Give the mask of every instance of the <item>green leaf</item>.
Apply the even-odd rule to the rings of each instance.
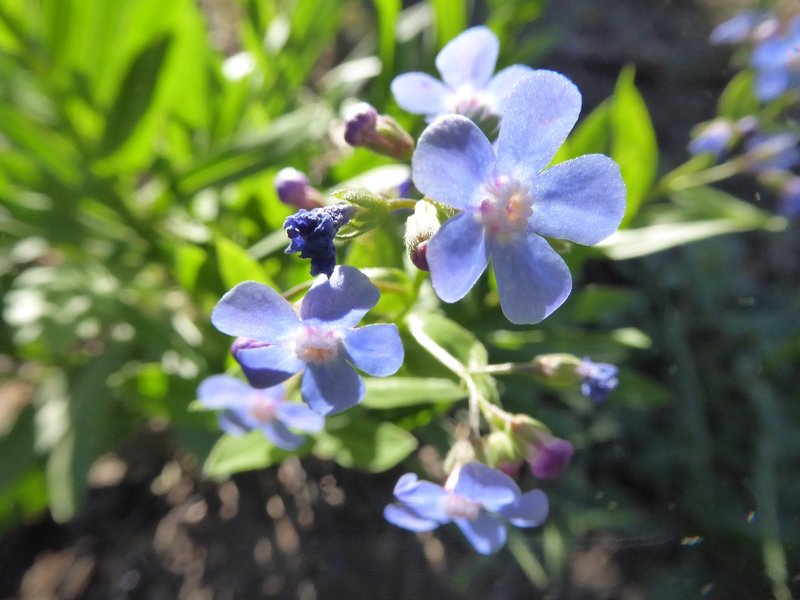
[[[457,359],[460,363],[468,368],[480,367],[488,364],[488,353],[485,347],[471,332],[439,313],[412,313],[408,318],[416,321],[420,326],[421,332],[447,351],[452,356]],[[411,327],[411,333],[424,348],[427,344],[427,340],[415,334],[416,329]]]
[[[223,435],[214,446],[203,467],[203,471],[206,476],[216,479],[224,479],[235,473],[250,470],[262,469],[280,462],[293,453],[275,447],[260,431],[254,431],[242,436]]]
[[[726,117],[733,120],[737,120],[744,117],[757,114],[760,109],[760,103],[754,92],[754,73],[750,71],[744,71],[737,74],[728,84],[720,96],[718,104],[718,111],[719,116]]]
[[[347,468],[355,468],[373,472],[383,472],[397,465],[417,448],[417,440],[412,434],[392,423],[377,421],[360,412],[352,411],[328,419],[325,431],[318,434],[313,452],[320,457],[330,459]]]
[[[178,281],[187,291],[194,291],[199,273],[207,258],[207,252],[202,248],[192,244],[181,244],[176,247],[175,254],[175,274]]]
[[[365,378],[366,390],[366,395],[363,403],[365,407],[376,409],[390,409],[421,404],[445,402],[450,402],[467,397],[467,391],[452,380],[443,378],[420,378],[395,376],[388,378]]]
[[[117,150],[130,138],[146,116],[153,100],[164,61],[172,39],[170,35],[164,35],[158,38],[138,54],[132,63],[117,93],[108,115],[101,145],[101,152],[107,155]]]
[[[389,79],[394,71],[395,33],[396,24],[402,7],[400,0],[374,0],[378,12],[379,30],[379,55],[382,66],[382,77],[387,88]]]
[[[443,46],[467,28],[467,11],[466,0],[432,0],[437,41],[439,46]]]
[[[777,231],[785,229],[788,223],[786,219],[761,210],[729,194],[713,188],[700,187],[675,192],[672,196],[678,205],[660,213],[663,222],[639,228],[618,231],[597,246],[610,258],[618,260],[640,257],[671,248],[725,234],[758,229]]]
[[[271,280],[262,266],[257,261],[250,257],[246,250],[232,241],[220,236],[216,241],[217,260],[221,277],[225,285],[230,288],[243,281],[252,280],[274,286]]]
[[[607,319],[617,317],[629,309],[639,296],[636,292],[628,288],[609,286],[590,285],[580,291],[573,299],[570,305],[573,319],[580,323],[596,323]]]
[[[646,104],[636,88],[634,82],[635,69],[627,66],[620,74],[612,100],[610,115],[612,129],[611,156],[619,165],[627,188],[627,209],[622,223],[623,227],[636,215],[644,198],[651,188],[656,178],[658,167],[658,149],[654,130]]]

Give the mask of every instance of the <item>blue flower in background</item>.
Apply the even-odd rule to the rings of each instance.
[[[779,198],[780,202],[778,212],[782,215],[788,218],[800,217],[800,177],[794,177],[790,178],[782,187],[780,191]]]
[[[247,338],[247,343],[236,346],[234,355],[251,383],[259,387],[272,387],[304,369],[301,386],[302,399],[316,412],[325,415],[342,411],[360,402],[364,395],[364,383],[353,367],[377,377],[392,375],[400,368],[405,353],[395,324],[376,324],[354,328],[379,299],[379,291],[362,272],[352,267],[336,266],[329,277],[319,277],[302,300],[298,315],[288,301],[267,285],[252,281],[242,282],[224,295],[212,312],[211,321],[221,331],[227,334]]]
[[[222,409],[219,418],[220,428],[227,433],[234,435],[241,435],[252,430],[259,430],[276,446],[285,450],[294,450],[303,444],[304,438],[290,431],[289,428],[310,433],[319,432],[324,425],[324,418],[303,404],[286,402],[286,391],[283,385],[274,386],[266,389],[257,389],[233,377],[225,375],[214,375],[201,382],[197,392],[199,401],[208,409]]]
[[[348,205],[331,205],[307,211],[302,209],[285,219],[283,226],[290,240],[290,244],[285,253],[300,253],[300,257],[311,259],[311,275],[323,274],[330,276],[336,264],[336,253],[333,241],[336,234],[340,228],[350,220],[355,212],[355,207]]]
[[[443,47],[436,59],[436,66],[442,78],[442,82],[425,73],[415,72],[400,75],[392,81],[391,90],[398,105],[408,112],[424,115],[430,119],[439,115],[452,113],[461,114],[477,121],[493,116],[503,116],[504,103],[514,84],[524,75],[532,71],[528,66],[513,65],[493,75],[499,51],[499,43],[495,35],[486,27],[478,26],[464,31]]]
[[[754,50],[750,61],[756,72],[756,79],[755,84],[757,97],[764,102],[769,102],[787,91],[800,85],[800,17],[788,24],[785,31],[769,36],[758,44]]]
[[[532,527],[540,525],[547,518],[549,507],[546,495],[540,490],[533,490],[523,494],[515,482],[506,474],[479,463],[472,462],[457,468],[451,475],[445,487],[428,481],[419,481],[415,474],[407,473],[400,478],[394,489],[394,494],[399,503],[388,505],[384,511],[385,518],[394,525],[416,532],[432,530],[443,524],[453,522],[460,528],[477,552],[487,555],[496,552],[504,545],[507,537],[506,520],[517,527]]]
[[[606,363],[596,363],[585,357],[577,372],[583,377],[581,388],[582,394],[598,403],[605,401],[610,392],[614,390],[618,385],[618,368],[614,365]]]
[[[509,97],[495,148],[475,124],[461,115],[440,116],[423,132],[412,160],[412,178],[418,190],[433,200],[463,211],[446,222],[428,243],[426,255],[435,292],[444,302],[454,302],[464,297],[485,270],[491,257],[495,272],[502,310],[512,323],[538,323],[564,303],[572,288],[569,267],[542,236],[566,239],[585,245],[595,245],[615,231],[625,212],[626,190],[617,164],[605,155],[588,155],[546,168],[577,120],[581,105],[581,94],[569,80],[556,72],[537,70],[520,79]]]
[[[747,41],[764,39],[774,34],[778,27],[779,23],[773,13],[766,11],[751,11],[747,10],[741,12],[730,19],[716,26],[710,34],[710,43],[715,44],[733,44]]]
[[[735,131],[734,124],[729,119],[719,118],[699,126],[688,146],[689,152],[693,155],[708,153],[712,155],[719,160],[725,155],[735,137]]]

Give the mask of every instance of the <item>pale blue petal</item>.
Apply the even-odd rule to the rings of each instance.
[[[302,380],[301,389],[302,398],[313,410],[322,415],[338,413],[357,404],[363,399],[365,390],[363,380],[342,357],[325,363],[309,363]]]
[[[597,154],[580,157],[554,166],[546,170],[534,179],[531,192],[534,199],[533,215],[529,221],[534,231],[545,236],[570,240],[583,245],[594,245],[612,234],[620,224],[626,209],[626,189],[618,165],[609,157]]]
[[[450,516],[446,514],[442,500],[447,493],[441,485],[426,481],[411,480],[405,476],[397,484],[394,491],[396,498],[409,506],[419,515],[427,519],[432,519],[440,523],[445,523],[451,520]]]
[[[569,296],[572,285],[571,274],[563,258],[553,250],[545,239],[535,234],[517,236],[514,243],[501,244],[495,241],[489,249],[496,278],[502,311],[511,322],[517,324],[534,324],[543,320],[559,307]]]
[[[403,109],[411,113],[427,115],[439,115],[449,112],[446,106],[446,98],[450,93],[440,81],[425,73],[417,72],[398,75],[391,83],[391,91],[398,105]]]
[[[303,444],[304,438],[289,431],[283,423],[276,421],[269,423],[263,424],[261,428],[264,434],[276,447],[289,451],[295,450]]]
[[[283,344],[239,350],[234,356],[240,364],[244,373],[251,385],[260,388],[269,388],[284,381],[304,368],[305,363],[297,357],[292,344],[288,343]]]
[[[221,430],[230,435],[237,436],[241,436],[253,429],[253,424],[251,420],[246,419],[247,415],[246,411],[239,408],[235,409],[227,409],[218,414],[218,422]]]
[[[223,296],[212,312],[211,320],[215,327],[226,334],[251,338],[271,343],[293,331],[297,326],[299,320],[290,303],[267,285],[252,281],[246,281],[237,285]]]
[[[353,365],[372,376],[385,377],[396,373],[402,364],[404,357],[404,352],[396,324],[375,324],[353,329],[345,330],[343,342],[345,348]]]
[[[455,302],[464,297],[477,281],[486,268],[488,261],[483,227],[478,223],[470,212],[465,212],[447,221],[435,235],[428,242],[426,256],[430,270],[432,283],[437,295],[446,302]]]
[[[418,514],[410,507],[400,504],[392,504],[386,506],[384,510],[384,516],[387,521],[399,527],[416,532],[421,532],[430,531],[437,528],[440,523],[435,520],[426,518]]]
[[[581,95],[575,85],[561,74],[545,70],[536,70],[521,78],[513,88],[505,103],[497,145],[497,170],[504,175],[513,177],[524,184],[529,184],[535,174],[547,166],[568,135],[578,118],[581,108]]]
[[[524,65],[512,65],[498,72],[491,80],[487,88],[487,93],[493,99],[493,103],[501,116],[505,107],[505,103],[512,90],[514,85],[524,76],[533,72],[533,69]]]
[[[340,327],[354,327],[372,307],[376,305],[381,294],[365,274],[353,267],[340,265],[335,267],[330,277],[319,276],[302,301],[300,308],[300,316],[302,320],[315,319]]]
[[[436,66],[440,73],[444,82],[451,88],[456,89],[461,86],[469,86],[475,89],[482,89],[487,85],[494,71],[499,51],[499,43],[495,35],[487,28],[483,26],[478,26],[466,30],[454,38],[444,46],[437,56],[436,61]]]
[[[481,188],[491,179],[495,162],[494,149],[484,133],[469,119],[460,115],[445,115],[438,118],[424,130],[420,137],[412,159],[412,178],[417,189],[430,198],[458,209],[463,209],[479,204]]]
[[[538,526],[546,520],[549,510],[549,504],[548,499],[544,492],[537,489],[525,493],[513,504],[503,507],[498,512],[507,519],[514,525],[520,527],[531,527]]]
[[[203,406],[210,409],[230,408],[243,405],[253,392],[252,388],[242,381],[233,377],[225,375],[214,375],[203,380],[198,387],[197,392],[198,399]]]
[[[303,404],[283,402],[278,406],[277,415],[278,419],[291,428],[310,433],[315,433],[320,431],[324,426],[324,418],[320,415]]]
[[[458,526],[478,553],[485,555],[491,554],[502,548],[506,541],[507,535],[506,526],[499,518],[484,512],[474,521],[460,519],[453,520]]]
[[[791,79],[789,71],[783,68],[761,70],[757,72],[755,84],[757,97],[762,101],[767,102],[772,101],[783,93],[790,87]]]
[[[453,490],[455,494],[477,503],[492,511],[496,511],[501,507],[516,501],[520,495],[519,487],[509,476],[502,472],[477,462],[466,463],[461,467],[456,484]]]

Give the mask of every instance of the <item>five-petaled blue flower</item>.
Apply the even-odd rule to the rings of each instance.
[[[463,32],[443,47],[436,59],[436,66],[442,77],[442,82],[425,73],[415,72],[400,75],[393,80],[391,89],[398,105],[408,112],[425,115],[430,118],[449,113],[461,114],[478,121],[493,116],[503,117],[504,103],[514,84],[524,75],[532,71],[528,66],[513,65],[493,75],[499,51],[499,43],[495,35],[485,26],[477,26]]]
[[[606,238],[618,227],[625,210],[625,188],[618,165],[605,155],[588,155],[546,168],[577,120],[581,105],[581,94],[569,80],[556,72],[537,70],[519,80],[508,99],[495,148],[475,124],[461,115],[448,115],[437,118],[421,135],[412,162],[412,177],[417,188],[429,198],[463,211],[445,223],[429,242],[426,253],[435,292],[444,302],[455,302],[466,295],[492,260],[503,313],[514,323],[538,323],[564,303],[571,290],[571,274],[564,260],[553,250],[543,236],[565,239],[590,246]]]
[[[460,528],[478,553],[490,554],[500,549],[505,543],[507,534],[505,521],[519,527],[532,527],[540,525],[547,517],[549,507],[546,495],[540,490],[533,490],[523,494],[515,482],[506,474],[479,463],[471,462],[454,470],[445,486],[426,481],[419,481],[415,474],[407,473],[400,478],[395,487],[394,494],[399,503],[388,505],[384,511],[385,518],[394,525],[416,532],[429,531],[452,521]]]
[[[198,398],[202,405],[210,409],[222,409],[219,418],[220,428],[227,433],[234,435],[240,435],[255,429],[259,430],[276,446],[285,450],[295,450],[303,443],[304,438],[290,431],[289,428],[314,434],[324,427],[324,418],[303,404],[287,402],[285,386],[279,385],[264,389],[254,388],[239,379],[225,375],[215,375],[204,380],[197,389]]]
[[[585,357],[577,371],[582,377],[581,390],[582,394],[598,403],[605,401],[610,392],[614,390],[618,385],[617,375],[619,370],[615,365],[604,363],[596,363]]]
[[[300,253],[301,258],[311,258],[310,274],[315,275],[324,274],[330,276],[336,264],[336,253],[333,240],[339,229],[350,220],[355,212],[355,206],[342,204],[326,206],[308,211],[303,209],[285,219],[283,226],[290,240],[290,244],[285,253]]]
[[[770,36],[759,43],[754,50],[750,61],[756,72],[755,86],[757,97],[765,103],[773,100],[785,92],[800,85],[800,17],[792,20],[783,31]]]
[[[347,266],[336,266],[328,279],[322,276],[317,279],[301,302],[298,315],[288,301],[267,285],[252,281],[242,282],[224,295],[212,312],[211,321],[222,332],[256,341],[238,348],[235,356],[251,383],[259,387],[271,387],[305,369],[301,385],[301,397],[316,412],[325,415],[342,411],[360,402],[365,394],[364,383],[353,366],[371,375],[382,377],[394,374],[402,364],[404,353],[396,324],[375,324],[354,328],[364,316],[379,300],[379,291],[359,269]]]

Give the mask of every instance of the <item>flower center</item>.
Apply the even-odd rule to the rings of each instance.
[[[511,178],[499,177],[484,187],[483,196],[476,214],[476,218],[492,236],[503,238],[523,230],[527,227],[529,218],[533,215],[532,200],[529,194],[517,180]]]
[[[469,500],[452,492],[448,492],[442,499],[442,508],[447,515],[454,519],[463,519],[473,521],[477,519],[480,513],[481,507],[478,503]]]
[[[249,407],[250,413],[255,420],[261,423],[268,423],[274,421],[276,417],[277,411],[276,403],[272,400],[259,393],[254,393],[250,399],[250,405]]]
[[[295,344],[295,351],[298,358],[305,362],[320,363],[327,362],[335,358],[338,354],[340,342],[340,338],[338,334],[335,330],[311,325],[306,325],[297,338]]]
[[[449,97],[447,101],[448,107],[453,113],[465,116],[476,122],[486,119],[494,113],[489,99],[483,94],[473,89],[472,87],[466,86],[459,89]]]

